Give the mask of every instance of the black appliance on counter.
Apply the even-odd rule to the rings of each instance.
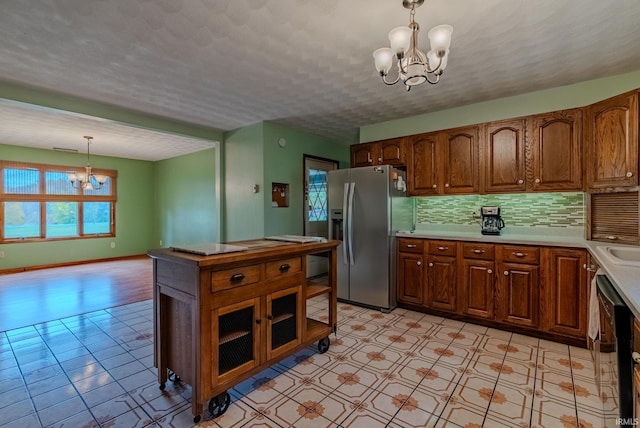
[[[596,383],[601,397],[607,396],[610,403],[618,402],[618,412],[613,409],[604,409],[605,426],[616,426],[618,418],[628,421],[633,420],[633,393],[632,378],[633,378],[631,312],[605,275],[597,275],[596,280],[600,314],[600,335],[593,345],[595,355]],[[608,332],[604,338],[602,332]]]
[[[481,209],[482,222],[481,223],[481,233],[484,235],[499,235],[501,230],[505,225],[500,215],[500,208],[496,206],[482,206]]]

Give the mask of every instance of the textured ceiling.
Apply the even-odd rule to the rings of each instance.
[[[268,120],[350,143],[357,141],[357,130],[360,126],[640,69],[640,0],[427,0],[416,12],[416,20],[421,26],[419,45],[426,48],[428,28],[445,22],[454,26],[449,65],[439,85],[422,85],[407,93],[401,86],[384,86],[373,68],[372,50],[388,44],[386,34],[391,28],[408,23],[408,13],[398,0],[26,0],[2,2],[0,25],[0,80],[44,89],[226,131],[264,120]],[[40,108],[29,113],[26,105],[3,103],[0,107],[0,143],[31,145],[36,128],[51,124],[51,119],[38,123],[38,114],[56,114]],[[73,129],[73,121],[80,116],[64,115],[69,127],[65,139],[55,145],[67,146],[92,131],[83,126]],[[123,126],[118,133],[123,138],[142,130]],[[178,136],[167,136],[161,144],[180,144]],[[139,157],[114,147],[112,155]],[[101,132],[119,124],[102,121]],[[95,153],[103,154],[96,135]],[[180,147],[168,153],[181,153]],[[28,119],[14,120],[23,115]]]

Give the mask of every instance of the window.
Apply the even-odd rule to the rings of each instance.
[[[102,236],[115,236],[115,221],[116,183],[117,171],[93,169],[94,174],[102,174],[110,177],[100,189],[94,190],[75,189],[71,184],[66,173],[78,169],[73,167],[0,161],[0,217],[2,225],[0,232],[0,243],[24,242],[48,240],[73,239]]]

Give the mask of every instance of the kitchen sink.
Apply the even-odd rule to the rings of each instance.
[[[638,267],[640,267],[640,247],[628,246],[598,246],[596,249],[613,263],[619,265]]]

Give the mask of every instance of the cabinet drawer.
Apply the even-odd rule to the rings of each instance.
[[[213,272],[211,276],[211,291],[215,292],[234,287],[256,283],[261,280],[261,265],[253,265],[251,266],[245,266],[221,271]]]
[[[268,279],[276,278],[284,275],[301,272],[301,267],[302,265],[301,258],[293,258],[281,260],[276,261],[267,263],[266,268],[266,275]]]
[[[503,261],[520,263],[535,264],[539,263],[539,254],[540,250],[536,247],[519,246],[515,246],[503,245],[502,248],[502,259]]]
[[[452,241],[429,241],[429,255],[456,256],[457,243]]]
[[[413,239],[399,238],[397,241],[397,247],[398,251],[403,252],[419,253],[423,253],[424,245],[424,240],[420,239]]]
[[[494,259],[494,250],[495,246],[492,244],[468,243],[463,243],[463,257],[469,259],[492,260]]]

